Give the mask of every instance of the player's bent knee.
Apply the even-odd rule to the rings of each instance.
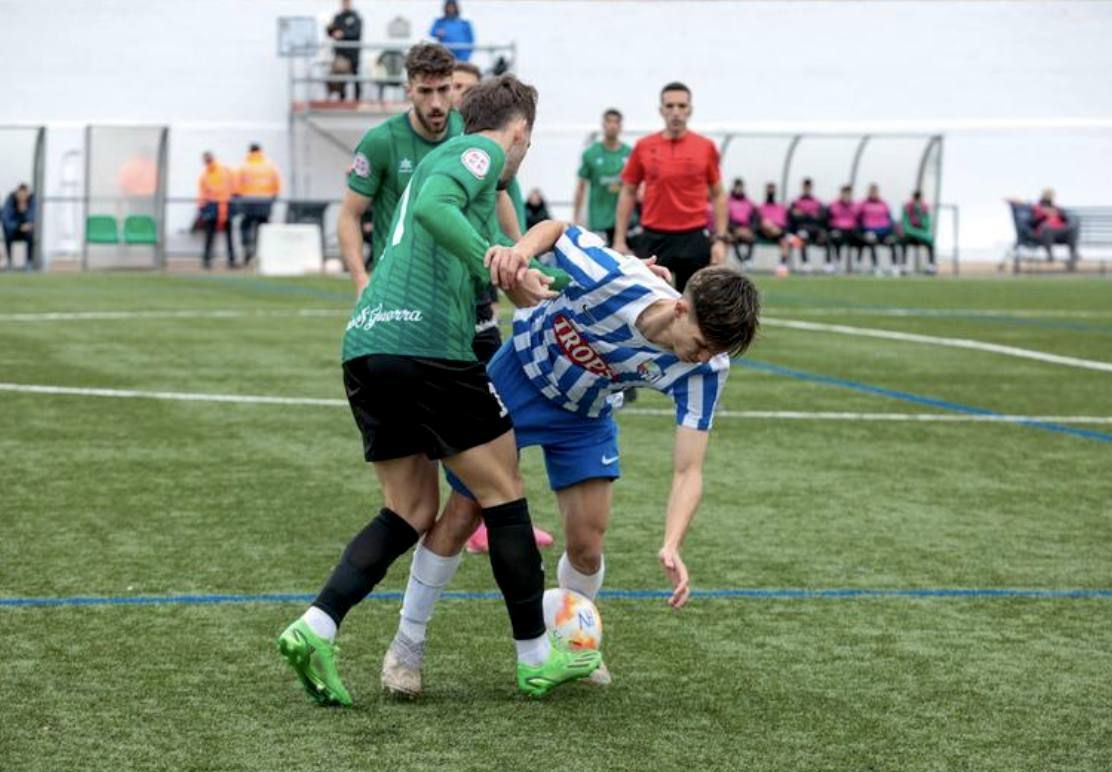
[[[598,572],[602,565],[603,547],[602,533],[598,532],[586,538],[574,538],[569,534],[565,550],[569,561],[575,569],[581,573],[590,575]]]
[[[481,509],[476,502],[457,493],[453,493],[442,515],[426,536],[425,546],[438,555],[449,556],[458,553],[481,523]]]

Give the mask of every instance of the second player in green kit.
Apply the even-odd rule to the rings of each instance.
[[[411,103],[410,109],[385,121],[366,132],[355,151],[347,176],[347,187],[338,218],[337,229],[344,261],[358,292],[367,284],[369,265],[380,256],[386,244],[387,231],[401,195],[423,158],[443,142],[463,132],[463,119],[452,107],[452,76],[455,60],[450,51],[438,44],[420,44],[411,48],[406,58],[407,94]],[[370,261],[364,261],[364,244],[360,221],[368,207],[374,216]]]
[[[585,197],[587,202],[587,217],[585,222],[589,230],[605,236],[608,244],[613,242],[616,209],[621,186],[621,172],[632,151],[630,146],[620,141],[622,115],[617,109],[608,109],[603,116],[603,139],[589,146],[582,155],[574,201],[574,220],[582,222],[581,212]]]

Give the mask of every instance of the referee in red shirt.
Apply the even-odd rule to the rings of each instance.
[[[664,132],[644,137],[637,142],[621,175],[623,184],[617,207],[613,249],[628,254],[627,231],[639,184],[645,183],[642,217],[643,235],[638,244],[637,256],[644,258],[656,255],[660,264],[672,270],[677,290],[682,292],[690,275],[707,265],[724,263],[727,253],[727,212],[726,195],[721,182],[718,151],[711,140],[686,129],[692,110],[690,89],[682,83],[672,82],[662,88],[660,113],[666,122]],[[706,231],[708,192],[714,208],[714,238]]]

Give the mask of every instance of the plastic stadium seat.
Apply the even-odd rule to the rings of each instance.
[[[130,215],[125,219],[123,233],[125,244],[157,244],[158,238],[156,222],[153,217],[146,215]]]
[[[103,215],[89,215],[86,222],[86,242],[101,244],[115,244],[119,242],[117,223],[115,217]]]

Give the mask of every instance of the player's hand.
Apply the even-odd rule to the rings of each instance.
[[[506,290],[506,295],[516,307],[523,308],[534,306],[544,301],[558,296],[558,293],[553,291],[549,288],[553,281],[551,277],[536,269],[527,269],[521,281],[512,289]]]
[[[496,287],[506,290],[514,288],[524,277],[528,269],[529,259],[522,253],[511,247],[497,246],[492,246],[487,251],[484,257],[484,265],[490,270],[491,281]]]
[[[725,263],[727,255],[727,247],[726,243],[720,240],[716,240],[711,247],[711,254],[710,265],[720,265]]]
[[[661,265],[657,265],[657,256],[654,255],[643,261],[644,265],[655,275],[668,283],[672,283],[672,275],[669,269]]]
[[[615,241],[611,247],[613,250],[622,254],[627,255],[632,254],[631,250],[629,249],[628,244],[624,241],[615,240]]]
[[[686,602],[690,594],[690,585],[688,572],[678,550],[664,546],[659,552],[658,556],[665,572],[673,587],[673,595],[667,600],[668,604],[674,608],[681,608]]]
[[[360,277],[352,277],[356,287],[356,301],[360,298],[369,283],[370,278],[368,274],[364,274]]]

